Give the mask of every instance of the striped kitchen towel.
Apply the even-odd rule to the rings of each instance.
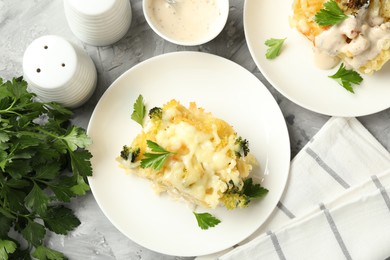
[[[384,259],[390,255],[390,154],[355,118],[331,118],[314,137],[297,155],[291,163],[290,174],[284,194],[273,213],[265,224],[253,235],[239,246],[219,257],[220,260],[271,259]],[[219,256],[213,255],[212,260]]]

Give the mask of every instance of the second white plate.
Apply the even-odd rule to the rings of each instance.
[[[294,29],[290,28],[288,19],[292,11],[292,0],[246,0],[244,8],[244,24],[245,34],[250,52],[256,64],[262,73],[267,79],[279,92],[292,101],[305,108],[322,114],[334,116],[353,117],[376,113],[390,107],[390,63],[386,64],[380,71],[371,76],[363,76],[364,80],[361,85],[355,87],[355,94],[348,92],[335,81],[327,76],[334,74],[337,69],[329,70],[321,70],[316,67],[313,61],[312,46],[311,42]],[[286,38],[287,38],[280,56],[273,60],[266,60],[265,55],[267,48],[264,43],[268,38]]]
[[[195,256],[209,254],[225,249],[241,241],[253,233],[271,214],[283,192],[288,176],[290,157],[289,137],[283,116],[273,97],[261,82],[251,73],[235,63],[217,56],[195,52],[178,52],[155,57],[139,64],[125,73],[114,82],[99,101],[92,115],[87,131],[93,142],[90,148],[92,155],[93,177],[89,178],[91,189],[101,209],[111,222],[124,234],[134,241],[147,248],[164,254],[182,256]],[[214,228],[202,230],[198,227],[191,208],[181,202],[175,201],[166,195],[156,195],[152,189],[149,181],[133,175],[126,174],[124,170],[119,168],[115,159],[125,144],[129,144],[136,135],[141,131],[141,127],[130,118],[134,101],[142,93],[148,109],[165,103],[172,99],[176,99],[186,106],[194,100],[199,106],[230,123],[241,136],[249,140],[251,151],[259,161],[261,167],[253,174],[258,175],[265,174],[264,186],[270,191],[261,201],[253,201],[248,208],[229,211],[221,207],[214,210],[204,210],[218,217],[222,222]]]

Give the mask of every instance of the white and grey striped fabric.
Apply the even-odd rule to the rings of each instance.
[[[220,260],[273,259],[384,259],[390,256],[390,153],[354,118],[331,118],[307,145],[298,154],[292,161],[288,183],[284,194],[269,220],[252,236],[241,245],[219,257]],[[212,259],[218,258],[215,254]]]

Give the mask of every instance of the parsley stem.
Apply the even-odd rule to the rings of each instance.
[[[0,204],[0,213],[8,218],[17,219],[20,217],[22,217],[28,220],[29,221],[31,221],[33,215],[29,214],[22,214],[18,212],[16,212],[12,210],[8,207],[5,207],[5,202],[3,202],[1,206]]]
[[[66,141],[63,140],[65,139],[61,136],[56,135],[51,132],[48,131],[40,127],[37,127],[38,130],[43,133],[49,136],[55,138],[53,139],[61,140],[66,146],[70,153],[72,150]]]
[[[6,110],[0,110],[0,114],[8,114],[6,113],[10,114],[14,114],[18,116],[23,116],[21,114],[16,112],[12,110],[4,109]]]
[[[1,110],[0,109],[0,114],[4,113],[8,113],[15,114],[19,116],[23,116],[22,115],[12,110],[11,110],[14,106],[15,104],[18,100],[14,98],[13,101],[8,108]]]
[[[46,185],[50,187],[51,186],[53,186],[50,182],[46,181],[43,180],[35,177],[31,178],[30,178],[34,183],[38,182]]]
[[[53,139],[59,140],[66,146],[68,151],[71,152],[72,150],[66,141],[64,141],[64,139],[60,136],[53,134],[53,133],[46,130],[40,127],[37,127],[38,130],[43,133],[47,135],[48,136],[55,138]]]
[[[14,211],[13,213],[9,208],[6,208],[2,206],[0,206],[0,213],[1,213],[5,216],[9,218],[17,219],[17,217],[14,213],[13,215]]]
[[[48,131],[47,131],[44,129],[40,127],[37,127],[38,130],[43,133],[56,139],[60,139],[60,137],[56,135],[55,135],[52,133]]]

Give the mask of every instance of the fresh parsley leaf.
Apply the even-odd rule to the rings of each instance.
[[[201,229],[206,230],[211,227],[213,227],[217,225],[221,222],[220,220],[209,213],[199,213],[193,212],[194,216],[195,215],[198,225]]]
[[[88,184],[85,182],[83,177],[79,176],[78,176],[77,180],[77,184],[71,187],[71,190],[73,194],[80,196],[85,195],[89,188]]]
[[[53,206],[48,208],[47,214],[43,217],[43,220],[45,224],[49,229],[57,234],[61,234],[65,235],[70,231],[74,230],[75,228],[81,224],[78,218],[75,217],[71,209],[67,208],[64,206]]]
[[[59,162],[53,162],[52,164],[48,165],[43,165],[36,168],[36,174],[35,179],[51,180],[56,178],[61,167]]]
[[[0,143],[6,142],[9,141],[9,136],[5,131],[1,131],[0,129]]]
[[[24,179],[16,180],[18,179],[12,179],[8,180],[6,185],[10,188],[19,189],[23,189],[29,187],[31,184],[31,182]]]
[[[73,173],[77,175],[84,176],[91,176],[92,174],[92,166],[90,160],[92,158],[92,154],[89,151],[85,150],[78,150],[73,152],[69,152],[71,161],[71,165]]]
[[[42,225],[33,221],[28,221],[28,222],[27,226],[23,229],[21,233],[26,240],[30,243],[35,246],[38,246],[42,244],[44,237],[46,233],[45,227]]]
[[[282,47],[286,38],[282,39],[279,39],[271,38],[265,41],[265,45],[269,47],[266,52],[266,58],[269,59],[273,59],[280,55]]]
[[[13,79],[13,84],[8,84],[6,81],[8,91],[11,93],[11,96],[17,99],[25,101],[25,98],[29,98],[30,94],[26,93],[27,86],[27,82],[23,81],[19,78],[15,78],[17,79]]]
[[[136,101],[133,106],[133,112],[131,116],[131,119],[143,126],[143,121],[146,114],[146,109],[142,95],[139,95]]]
[[[8,218],[2,214],[0,214],[0,239],[6,237],[11,227],[12,223],[12,219]]]
[[[38,214],[43,215],[45,214],[49,200],[49,198],[45,192],[35,183],[34,183],[33,187],[30,192],[25,198],[25,203],[26,207],[32,210],[37,212]]]
[[[166,150],[160,146],[156,143],[150,140],[147,140],[147,144],[150,149],[156,153],[145,153],[144,156],[145,158],[141,159],[140,166],[143,168],[152,168],[155,170],[161,170],[165,162],[168,158],[173,153]]]
[[[337,71],[334,75],[329,76],[329,78],[331,78],[335,80],[342,86],[347,90],[352,93],[354,93],[354,91],[352,85],[353,84],[359,85],[363,80],[363,79],[360,75],[360,74],[353,70],[349,70],[345,68],[344,64],[342,63]]]
[[[77,195],[84,195],[86,191],[80,192],[75,192],[73,189],[74,186],[78,186],[77,182],[77,178],[84,179],[80,176],[78,176],[75,181],[75,176],[61,176],[61,177],[51,181],[47,183],[49,187],[54,193],[58,201],[69,202],[71,201],[71,198]],[[89,189],[88,185],[87,186]]]
[[[38,246],[33,253],[32,256],[40,260],[61,260],[66,259],[64,255],[62,253],[52,249],[42,246]]]
[[[326,26],[335,25],[341,22],[347,18],[349,17],[343,13],[343,12],[338,5],[334,0],[330,0],[324,3],[324,7],[314,16],[314,21],[321,26]]]
[[[0,239],[0,259],[8,259],[8,255],[14,253],[17,247],[16,243],[10,240],[4,240]]]
[[[249,178],[244,181],[244,184],[242,192],[242,193],[247,196],[251,199],[258,198],[260,198],[264,196],[268,193],[268,190],[260,185],[261,184],[253,184],[253,182],[252,178]]]
[[[73,126],[69,132],[65,136],[61,137],[66,142],[69,147],[71,151],[75,151],[78,148],[84,148],[91,144],[92,142],[90,138],[86,135],[85,130],[75,126]]]
[[[158,171],[159,170],[162,168],[166,160],[169,156],[169,154],[161,154],[149,153],[145,153],[144,156],[145,158],[141,160],[140,166],[143,168],[152,168]]]
[[[57,103],[53,102],[50,102],[45,104],[45,107],[50,109],[49,110],[51,115],[55,115],[57,118],[60,114],[61,115],[65,116],[65,120],[68,117],[73,115],[73,112],[70,110]]]
[[[12,253],[11,257],[10,255],[10,259],[16,259],[31,260],[33,259],[30,254],[30,252],[31,248],[27,248],[21,249],[20,243],[19,245],[16,241],[14,241],[17,245],[18,247],[14,253]]]
[[[29,185],[28,187],[23,190],[14,189],[9,187],[8,186],[3,188],[5,195],[6,193],[6,198],[8,198],[9,207],[7,208],[8,207],[3,208],[6,210],[10,210],[7,212],[10,212],[29,213],[29,211],[26,207],[25,204],[25,200],[27,193],[25,190],[31,189],[32,185]],[[15,216],[11,218],[14,220]]]
[[[160,153],[170,153],[170,152],[166,150],[162,147],[160,146],[156,143],[150,140],[147,140],[147,145],[153,152]]]
[[[0,207],[0,214],[1,214],[5,217],[12,220],[13,219],[15,218],[14,215],[13,215],[8,211]]]

